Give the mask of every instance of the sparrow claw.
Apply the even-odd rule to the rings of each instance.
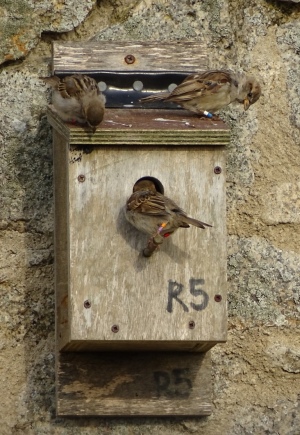
[[[159,234],[154,235],[156,236],[151,237],[148,241],[146,248],[143,250],[143,254],[145,257],[149,257],[153,254],[155,250],[159,248],[159,245],[163,243],[164,238]]]

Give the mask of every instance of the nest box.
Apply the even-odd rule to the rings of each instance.
[[[53,129],[55,202],[55,242],[57,341],[59,373],[58,415],[179,415],[209,414],[209,354],[204,353],[217,343],[226,341],[226,223],[225,200],[225,146],[229,141],[229,130],[223,122],[200,118],[171,104],[141,105],[139,98],[180,83],[188,74],[207,69],[207,58],[201,45],[196,43],[146,44],[102,43],[53,45],[53,73],[62,76],[74,73],[85,73],[96,79],[107,98],[107,107],[103,121],[94,134],[83,127],[65,124],[49,108],[48,119]],[[213,225],[205,230],[194,227],[180,229],[163,243],[149,259],[142,254],[149,238],[130,225],[124,217],[124,207],[135,182],[144,177],[149,177],[190,216]],[[104,390],[116,377],[121,361],[123,365],[123,375],[112,390],[116,406],[109,406]],[[98,371],[94,378],[97,388],[92,391],[88,388],[92,381],[83,378],[82,367],[89,373],[95,372],[95,367],[107,367],[111,370],[101,377]],[[85,394],[74,393],[80,382]],[[122,385],[128,396],[116,393]],[[178,408],[178,399],[182,400],[182,408]],[[77,370],[69,370],[72,364],[76,366]]]

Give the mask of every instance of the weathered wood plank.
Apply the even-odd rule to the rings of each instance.
[[[190,73],[207,69],[208,65],[207,51],[203,43],[195,42],[183,41],[170,43],[156,42],[139,42],[141,43],[113,41],[115,42],[100,41],[102,42],[91,42],[81,43],[71,42],[61,43],[53,42],[53,56],[52,73],[75,72],[112,71],[124,71],[128,72],[141,71],[169,71],[186,72]],[[134,63],[127,63],[128,59]]]
[[[70,258],[69,251],[68,221],[69,211],[69,202],[68,193],[66,187],[69,181],[68,167],[69,157],[69,148],[66,139],[56,130],[53,131],[53,151],[54,173],[54,196],[55,226],[54,237],[55,259],[55,285],[56,307],[56,337],[57,335],[56,345],[61,342],[68,342],[70,335],[70,318],[68,313],[69,301],[69,262]]]
[[[94,134],[85,128],[64,123],[49,107],[47,114],[49,122],[56,130],[60,132],[70,144],[95,144],[119,146],[119,145],[134,146],[139,145],[172,146],[205,146],[209,145],[218,146],[223,146],[228,144],[230,140],[230,130],[222,120],[214,121],[201,119],[184,110],[134,109],[107,109],[105,113],[105,118]]]
[[[54,129],[55,196],[56,216],[55,246],[56,252],[57,356],[57,415],[62,416],[144,416],[151,415],[188,416],[207,415],[211,413],[211,363],[209,354],[185,352],[185,350],[203,352],[215,344],[226,340],[226,251],[224,147],[229,141],[229,130],[222,121],[202,120],[183,110],[130,109],[128,105],[122,109],[107,109],[104,121],[93,135],[83,127],[66,125],[49,109],[48,118]],[[207,56],[202,44],[186,42],[173,43],[124,43],[103,41],[99,43],[54,43],[52,73],[63,74],[74,72],[91,73],[98,81],[103,80],[97,73],[113,71],[137,80],[137,72],[157,72],[168,81],[170,77],[164,72],[187,73],[207,69]],[[213,228],[202,231],[196,228],[180,231],[164,242],[160,250],[149,259],[142,257],[141,252],[148,238],[130,226],[124,218],[123,206],[136,180],[147,175],[159,179],[170,196],[191,215],[213,224]],[[90,353],[91,350],[148,350],[144,353]],[[157,349],[182,352],[178,353],[167,352],[158,353]],[[85,352],[59,352],[59,349]],[[132,83],[122,83],[131,89]]]
[[[64,325],[59,326],[64,330],[58,346],[67,350],[124,349],[128,347],[139,349],[160,349],[164,347],[169,350],[204,350],[216,343],[226,341],[226,230],[225,207],[225,156],[223,147],[123,147],[94,147],[86,149],[79,146],[70,148],[65,171],[68,176],[65,186],[59,185],[64,191],[69,205],[62,218],[66,219],[69,255],[64,279],[68,281],[68,292],[65,296],[71,333],[66,337]],[[213,228],[202,230],[198,228],[181,229],[164,242],[160,250],[149,259],[142,256],[141,252],[146,245],[147,237],[133,228],[125,219],[123,209],[135,182],[143,176],[151,176],[160,180],[164,186],[166,195],[171,197],[192,216],[212,224]],[[64,161],[65,149],[58,145],[54,148],[58,154],[56,162]],[[215,173],[215,167],[222,168],[222,173]],[[221,302],[214,299],[217,294],[222,296]],[[118,331],[113,331],[113,325],[118,325]],[[89,307],[85,306],[85,301],[89,301]],[[190,328],[190,321],[196,324]],[[60,256],[55,261],[60,262]]]
[[[138,341],[130,340],[105,340],[100,343],[96,340],[88,340],[83,342],[82,340],[73,340],[62,349],[65,351],[80,352],[85,351],[83,352],[108,351],[136,351],[140,349],[144,351],[173,351],[202,352],[206,352],[212,348],[212,347],[221,342],[225,342],[225,338],[224,340],[200,342],[198,341],[150,341],[142,340]],[[59,342],[60,348],[63,342],[61,338]],[[62,326],[68,326],[66,324]]]
[[[212,410],[211,401],[212,391],[210,354],[172,353],[107,353],[69,353],[65,352],[58,354],[57,375],[57,416],[186,416],[210,415]]]

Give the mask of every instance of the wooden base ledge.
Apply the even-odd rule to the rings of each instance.
[[[211,398],[212,394],[211,363],[210,353],[156,352],[132,353],[86,353],[62,352],[57,355],[57,415],[62,417],[71,416],[197,416],[210,415],[212,411]]]
[[[93,134],[90,129],[84,126],[74,125],[63,122],[49,106],[47,112],[48,121],[69,143],[74,145],[119,146],[132,147],[140,145],[164,146],[224,146],[228,144],[230,139],[230,130],[222,120],[214,121],[207,119],[202,119],[195,115],[184,110],[139,109],[106,109],[104,120]]]

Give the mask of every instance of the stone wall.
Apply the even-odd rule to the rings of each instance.
[[[185,434],[222,435],[263,434],[296,435],[300,434],[300,341],[299,337],[300,301],[299,263],[300,259],[300,9],[299,3],[268,0],[98,0],[3,0],[0,4],[0,152],[1,212],[0,221],[0,285],[1,291],[0,332],[0,386],[1,434],[121,434]],[[229,326],[228,343],[213,348],[214,413],[209,417],[194,419],[56,419],[54,404],[54,299],[53,276],[53,196],[51,130],[45,118],[45,110],[50,93],[37,77],[48,74],[51,55],[51,40],[95,41],[108,40],[182,40],[203,40],[208,47],[210,67],[240,69],[259,75],[263,88],[262,98],[246,113],[234,106],[223,111],[222,116],[232,128],[232,141],[228,150],[227,191]]]

